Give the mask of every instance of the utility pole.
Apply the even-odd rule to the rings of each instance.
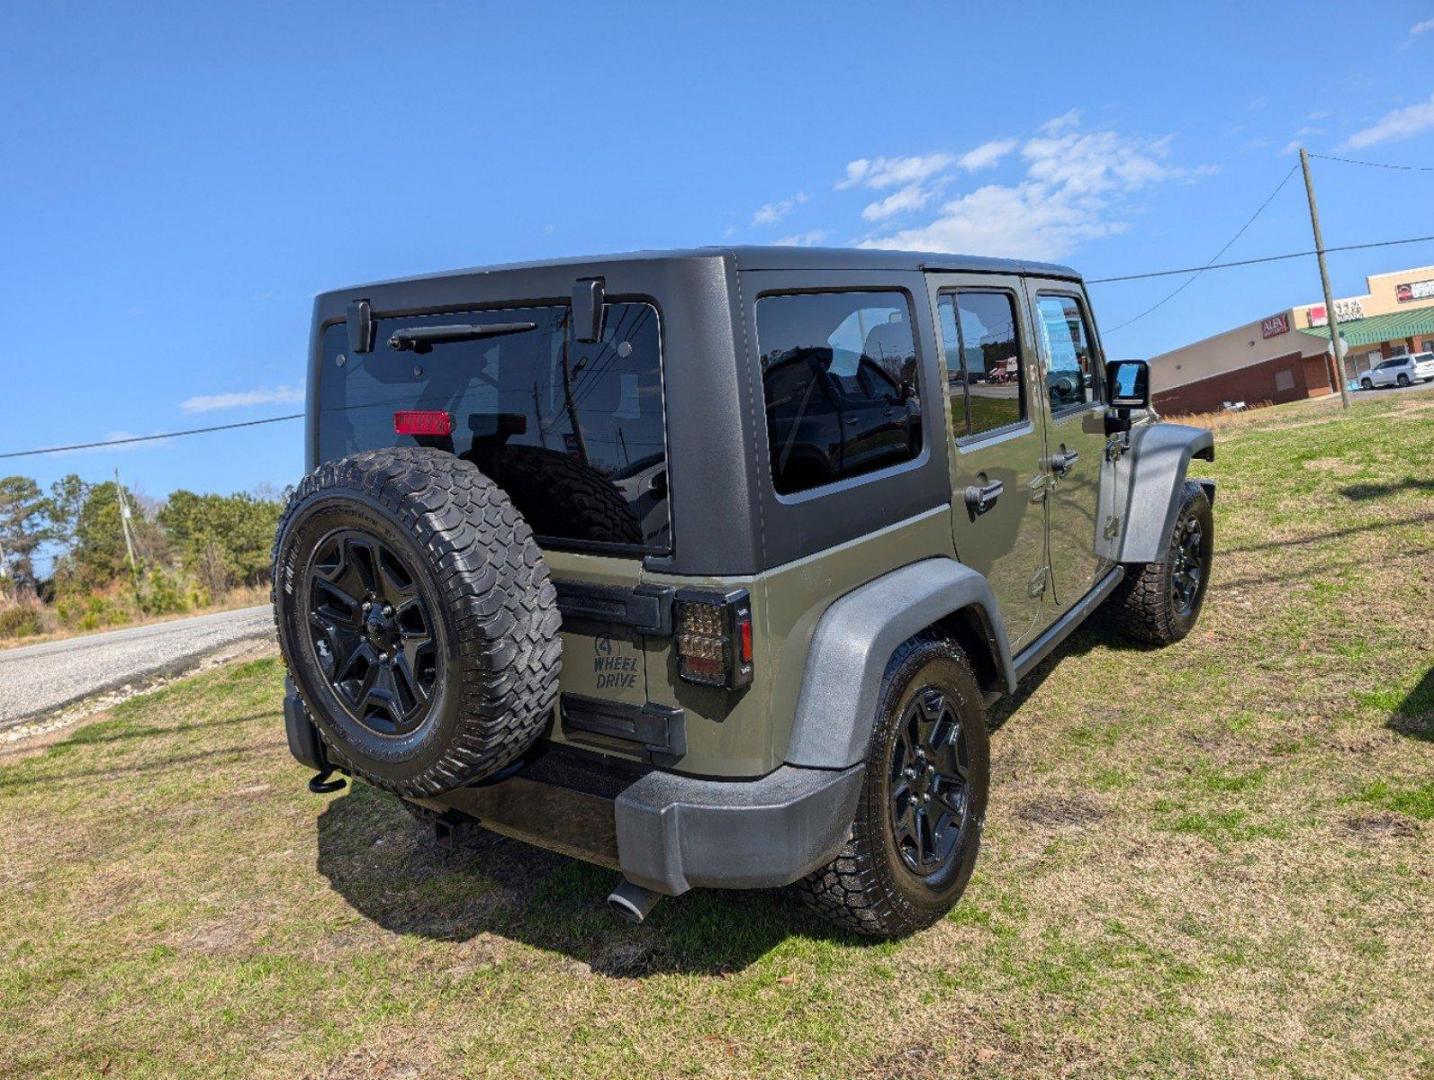
[[[1325,304],[1327,323],[1330,333],[1330,345],[1342,406],[1345,410],[1350,407],[1350,399],[1340,347],[1341,342],[1333,297],[1328,275],[1319,217],[1307,150],[1301,147],[1300,159],[1307,195],[1314,239]]]
[[[124,489],[121,482],[117,466],[114,473],[122,530],[124,538],[136,596],[139,591],[139,579],[130,525],[131,512]]]

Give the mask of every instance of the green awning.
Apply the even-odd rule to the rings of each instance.
[[[1348,321],[1340,320],[1339,327],[1341,336],[1349,347],[1363,346],[1393,340],[1428,335],[1434,338],[1434,305],[1410,310]],[[1301,328],[1301,333],[1328,341],[1330,336],[1328,326],[1312,328]]]

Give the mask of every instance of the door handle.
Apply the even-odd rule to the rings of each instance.
[[[1049,466],[1052,472],[1059,476],[1065,476],[1079,459],[1079,453],[1075,451],[1063,452],[1052,454],[1049,460]]]
[[[964,494],[964,500],[968,509],[973,516],[979,516],[990,510],[995,504],[1004,490],[1004,484],[998,480],[984,485],[973,485],[966,488]]]

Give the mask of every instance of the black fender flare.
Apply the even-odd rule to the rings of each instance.
[[[1192,457],[1214,461],[1214,440],[1210,429],[1163,422],[1134,429],[1131,433],[1131,448],[1125,456],[1128,470],[1125,523],[1117,561],[1124,564],[1158,562],[1169,542],[1179,508],[1179,496]],[[1202,481],[1212,502],[1214,497],[1214,483]]]
[[[978,618],[992,662],[1010,692],[1015,690],[1016,679],[1003,620],[986,576],[948,557],[925,559],[886,574],[835,600],[819,619],[809,648],[786,761],[793,766],[842,770],[865,760],[881,682],[891,656],[903,641],[955,614],[969,610]]]

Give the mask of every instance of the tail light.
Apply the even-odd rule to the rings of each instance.
[[[753,634],[750,598],[747,590],[736,590],[725,594],[683,590],[677,593],[676,634],[679,676],[690,683],[735,689],[750,685],[753,673]]]

